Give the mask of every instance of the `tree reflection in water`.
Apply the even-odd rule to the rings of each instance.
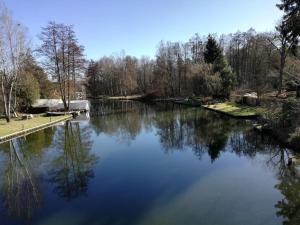
[[[257,154],[263,154],[265,157],[265,165],[276,172],[279,182],[275,187],[281,192],[284,198],[278,202],[275,206],[278,210],[277,215],[285,219],[283,224],[288,225],[296,225],[300,224],[300,180],[299,169],[297,174],[295,168],[287,167],[288,153],[286,149],[275,143],[271,137],[265,136],[253,131],[250,126],[241,121],[232,119],[203,110],[187,108],[171,104],[157,104],[145,107],[145,105],[123,103],[119,105],[115,103],[114,107],[118,107],[117,114],[112,113],[108,116],[94,118],[92,122],[94,128],[98,134],[102,132],[107,134],[114,135],[127,139],[134,139],[141,130],[142,127],[152,127],[155,129],[163,148],[166,152],[178,151],[182,151],[189,147],[200,160],[203,154],[208,154],[213,162],[219,158],[221,152],[229,151],[239,156],[244,156],[250,158],[255,158]],[[105,106],[102,106],[101,110],[105,110]],[[109,112],[114,112],[111,108]]]
[[[41,204],[41,195],[39,186],[37,181],[37,177],[31,168],[30,155],[31,154],[30,149],[26,149],[26,145],[24,140],[20,139],[16,140],[12,140],[4,144],[2,149],[6,153],[7,157],[7,162],[5,166],[4,173],[4,179],[2,181],[1,193],[3,202],[9,216],[14,217],[20,217],[26,220],[30,220],[32,218],[33,214],[36,209],[40,208]]]
[[[92,168],[93,164],[97,162],[97,157],[90,152],[92,144],[91,137],[91,129],[88,127],[81,128],[78,123],[67,122],[61,129],[51,128],[40,131],[29,135],[25,137],[16,139],[2,144],[0,149],[2,164],[0,162],[1,170],[1,198],[8,215],[15,218],[30,221],[35,211],[41,207],[42,203],[42,195],[39,183],[45,179],[40,176],[44,173],[45,165],[50,165],[49,173],[51,182],[55,184],[55,193],[68,200],[74,198],[87,192],[88,182],[94,175]],[[49,158],[45,158],[48,147],[53,152],[52,145],[58,150],[59,154]]]
[[[75,198],[81,195],[85,195],[88,189],[88,184],[90,179],[94,177],[94,174],[92,166],[96,163],[98,158],[90,152],[92,146],[92,142],[90,138],[91,131],[88,127],[80,128],[79,123],[75,123],[68,121],[62,129],[58,131],[56,138],[56,145],[59,150],[58,156],[53,160],[52,165],[52,169],[49,174],[50,176],[50,182],[55,185],[54,192],[58,194],[61,197],[70,200]]]
[[[224,151],[230,134],[236,129],[244,129],[240,122],[230,119],[221,119],[220,116],[206,111],[188,108],[172,104],[158,104],[148,105],[140,103],[124,102],[103,102],[94,102],[92,115],[98,115],[91,118],[91,125],[98,136],[101,132],[107,135],[114,136],[121,142],[130,143],[143,129],[148,130],[155,129],[162,146],[166,152],[177,150],[182,150],[188,147],[192,148],[195,154],[200,158],[206,151],[210,156],[213,163],[219,156],[221,151]]]
[[[107,102],[93,102],[93,105],[91,113],[92,117],[91,122],[92,127],[97,135],[104,133],[104,134],[116,137],[120,143],[126,143],[130,144],[131,141],[135,139],[137,135],[141,132],[142,126],[142,119],[145,118],[147,110],[147,106],[143,104],[135,103],[131,101],[117,101]]]
[[[231,119],[220,119],[218,115],[206,111],[194,109],[179,108],[159,113],[154,117],[155,125],[163,147],[167,151],[181,150],[187,147],[192,148],[195,153],[200,159],[205,152],[211,157],[211,161],[213,162],[220,156],[220,152],[224,151],[231,133],[238,129],[240,130],[244,128],[239,122]]]
[[[232,136],[231,141],[232,148],[236,154],[241,155],[247,156],[253,158],[258,154],[263,154],[267,156],[265,162],[264,162],[271,170],[275,172],[278,180],[278,184],[274,186],[282,193],[283,199],[280,200],[274,205],[277,210],[277,216],[284,218],[283,225],[296,225],[300,224],[300,165],[294,164],[288,167],[288,158],[291,153],[287,149],[275,144],[273,138],[264,136],[252,131],[248,131],[242,135]]]
[[[1,146],[0,156],[1,176],[1,197],[7,212],[11,216],[30,220],[35,211],[41,206],[42,198],[39,182],[39,176],[44,175],[45,167],[49,178],[45,180],[54,186],[54,193],[58,195],[63,199],[68,201],[87,194],[89,182],[94,177],[93,166],[98,160],[97,156],[92,153],[92,131],[97,135],[103,134],[116,137],[121,141],[130,143],[142,132],[148,132],[156,134],[164,152],[171,153],[175,151],[191,151],[199,160],[205,155],[209,156],[213,164],[225,152],[230,152],[240,157],[255,158],[260,155],[259,159],[264,159],[261,163],[276,174],[277,182],[275,187],[282,195],[281,199],[274,205],[278,216],[284,220],[283,225],[300,225],[300,172],[296,165],[291,167],[287,166],[287,161],[289,152],[285,149],[274,143],[274,139],[264,136],[252,131],[251,126],[242,121],[230,119],[214,113],[195,108],[188,108],[175,105],[163,104],[148,105],[140,103],[124,102],[115,102],[113,106],[100,103],[97,108],[102,112],[95,113],[88,125],[71,122],[67,122],[64,126],[35,133],[23,138],[8,142]],[[45,154],[47,148],[51,148],[51,153]],[[47,167],[40,166],[47,160]]]

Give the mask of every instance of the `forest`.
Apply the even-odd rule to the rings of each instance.
[[[300,65],[297,53],[299,37],[299,1],[284,1],[276,6],[286,13],[278,23],[273,32],[257,32],[251,28],[245,32],[237,31],[236,33],[219,35],[213,33],[206,36],[195,35],[186,42],[180,42],[160,41],[155,58],[144,57],[138,58],[128,55],[123,51],[118,56],[103,57],[96,61],[90,61],[86,72],[88,93],[91,97],[127,95],[155,92],[159,96],[167,97],[190,96],[199,96],[228,97],[232,91],[240,93],[250,91],[256,92],[258,97],[265,93],[277,91],[277,96],[282,95],[283,90],[296,91],[300,83],[299,78]]]
[[[2,3],[0,13],[0,61],[1,101],[2,111],[7,121],[18,112],[27,112],[37,98],[58,98],[62,99],[65,110],[68,111],[71,99],[77,99],[76,92],[84,88],[88,98],[99,98],[106,96],[152,95],[161,98],[177,97],[190,98],[194,97],[215,99],[219,101],[228,100],[235,96],[242,96],[246,93],[255,93],[258,105],[268,97],[272,97],[276,100],[300,96],[300,58],[297,52],[299,48],[300,25],[300,2],[295,0],[283,0],[278,2],[277,8],[282,11],[283,16],[272,32],[257,32],[252,28],[244,32],[240,31],[230,34],[210,34],[203,36],[196,34],[187,41],[183,42],[160,41],[158,45],[155,57],[151,58],[146,56],[139,58],[128,55],[123,51],[113,56],[105,56],[97,60],[88,60],[84,50],[84,46],[80,44],[75,32],[74,26],[52,21],[42,27],[38,38],[40,43],[36,49],[31,46],[26,27],[14,19],[8,9]]]

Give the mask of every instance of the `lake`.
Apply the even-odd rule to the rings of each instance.
[[[198,108],[190,108],[167,103],[147,104],[135,102],[92,102],[90,118],[82,116],[72,121],[61,124],[0,145],[0,225],[30,224],[35,225],[165,225],[277,225],[300,225],[300,170],[298,165],[287,166],[288,155],[290,151],[280,146],[272,138],[260,135],[252,130],[251,121],[240,121]]]

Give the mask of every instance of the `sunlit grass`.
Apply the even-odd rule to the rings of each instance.
[[[220,103],[209,105],[205,105],[204,107],[217,111],[219,111],[232,116],[237,117],[244,117],[259,116],[264,110],[264,109],[260,107],[256,107],[238,104],[236,103],[226,102],[224,103]]]
[[[110,100],[135,100],[143,96],[141,95],[132,95],[128,96],[98,96],[97,99]]]
[[[0,137],[2,137],[16,133],[24,130],[38,127],[42,125],[47,125],[48,123],[52,123],[58,121],[59,121],[70,118],[70,115],[66,115],[53,117],[47,117],[39,115],[39,116],[34,117],[33,119],[23,120],[20,118],[16,118],[11,120],[11,122],[7,123],[5,119],[0,119]]]

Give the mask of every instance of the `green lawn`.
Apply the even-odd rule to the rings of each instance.
[[[135,100],[142,97],[142,95],[132,95],[128,96],[100,96],[95,99],[110,100]]]
[[[205,105],[202,107],[206,108],[221,112],[235,117],[252,117],[260,115],[263,111],[263,108],[259,107],[255,107],[237,104],[235,103],[228,102],[224,103],[219,103],[211,105]]]
[[[64,116],[49,117],[41,116],[37,116],[32,119],[27,120],[23,120],[19,118],[13,119],[12,119],[10,123],[7,123],[5,119],[0,119],[0,137],[7,136],[7,135],[16,134],[16,133],[27,129],[36,128],[40,126],[49,124],[66,119],[70,118],[72,116],[68,115],[62,115]]]

